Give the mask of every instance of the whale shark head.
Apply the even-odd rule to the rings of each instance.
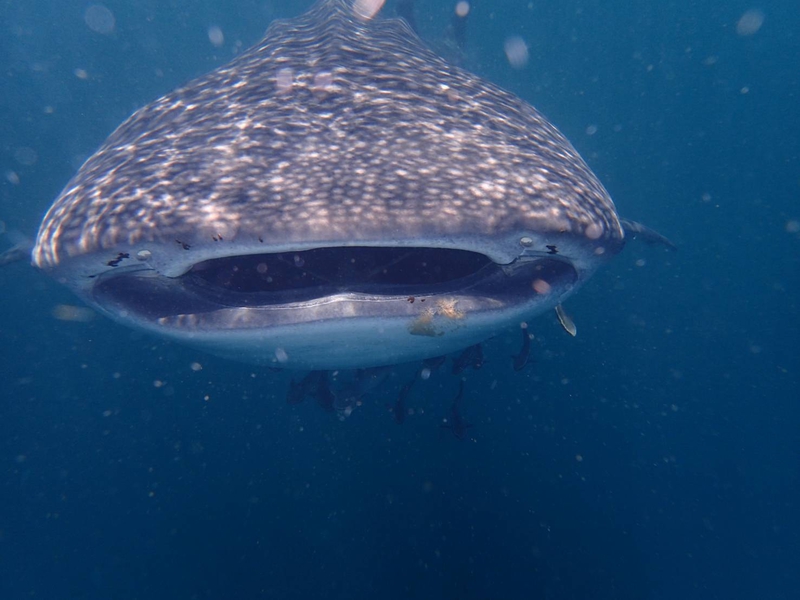
[[[401,19],[364,18],[349,0],[322,0],[301,17],[272,23],[263,40],[230,63],[141,108],[119,127],[73,177],[43,219],[33,252],[33,262],[73,289],[86,302],[119,321],[232,358],[295,368],[350,368],[397,363],[448,353],[471,345],[557,305],[621,249],[625,236],[614,206],[605,189],[563,135],[527,102],[445,61],[428,50]]]

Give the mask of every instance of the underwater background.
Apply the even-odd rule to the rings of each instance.
[[[800,16],[796,0],[744,1],[473,0],[463,50],[452,43],[453,0],[419,0],[415,14],[420,35],[439,53],[534,103],[571,140],[609,190],[621,214],[655,228],[678,244],[677,253],[634,241],[566,304],[579,329],[575,339],[565,334],[552,314],[531,321],[533,365],[515,373],[510,357],[520,349],[515,328],[484,344],[485,367],[466,373],[462,412],[472,426],[462,441],[440,426],[459,385],[448,364],[415,385],[408,400],[409,415],[400,426],[388,411],[414,366],[400,366],[345,419],[313,404],[287,405],[290,374],[230,362],[125,329],[83,307],[68,290],[23,262],[0,268],[0,599],[404,598],[795,599],[800,597]],[[34,233],[43,214],[77,168],[118,124],[144,103],[223,63],[259,39],[272,19],[300,15],[310,1],[202,0],[5,0],[0,3],[0,221],[0,250]]]

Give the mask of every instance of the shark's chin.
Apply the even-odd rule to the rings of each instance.
[[[578,271],[567,259],[546,256],[526,257],[507,265],[499,265],[480,253],[454,249],[401,247],[333,247],[302,251],[222,257],[199,262],[179,277],[167,277],[153,270],[117,270],[96,278],[89,295],[92,302],[117,320],[185,342],[222,356],[257,363],[300,369],[347,369],[399,363],[445,354],[493,336],[498,330],[551,309],[578,286]]]

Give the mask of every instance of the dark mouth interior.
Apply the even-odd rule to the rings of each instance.
[[[388,247],[340,247],[315,249],[305,251],[228,257],[209,260],[195,265],[187,276],[210,286],[236,293],[275,293],[304,290],[333,288],[350,291],[367,291],[382,288],[407,288],[439,286],[472,276],[493,263],[485,256],[474,252],[452,249]]]
[[[302,251],[217,258],[197,263],[183,275],[173,278],[158,275],[153,271],[112,272],[98,280],[93,292],[98,303],[114,310],[138,314],[146,318],[158,318],[171,315],[206,313],[227,307],[276,307],[311,301],[342,293],[379,297],[420,297],[444,294],[479,297],[506,304],[527,301],[539,291],[531,284],[539,279],[556,286],[573,283],[578,277],[571,264],[563,260],[546,257],[531,259],[505,266],[496,264],[482,254],[465,250],[409,247],[333,247]]]

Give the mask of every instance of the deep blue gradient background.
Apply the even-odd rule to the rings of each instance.
[[[463,443],[439,430],[458,381],[444,370],[415,386],[409,404],[416,411],[399,427],[386,410],[410,371],[404,367],[342,423],[311,404],[285,405],[288,376],[225,361],[132,332],[99,317],[79,323],[53,318],[55,306],[78,304],[68,291],[23,263],[0,270],[0,598],[395,598],[792,599],[800,597],[800,409],[799,403],[800,181],[800,15],[795,0],[670,2],[474,0],[466,52],[459,58],[446,41],[452,1],[432,0],[416,7],[421,33],[432,46],[536,105],[572,140],[611,192],[622,214],[660,229],[681,247],[677,254],[633,243],[568,303],[580,333],[571,340],[548,314],[533,322],[535,367],[515,374],[508,356],[518,350],[518,330],[488,342],[486,368],[467,375],[464,415],[475,425]],[[106,0],[117,21],[113,35],[96,34],[84,22],[85,1],[9,0],[0,4],[0,217],[9,228],[32,236],[43,213],[81,162],[137,107],[228,60],[236,48],[255,43],[272,18],[299,14],[310,2]],[[503,53],[504,38],[515,33],[527,40],[531,57],[525,69],[511,69]],[[764,25],[753,37],[736,35],[736,21],[752,7],[764,11]],[[206,35],[209,25],[221,27],[226,43],[215,49]]]

